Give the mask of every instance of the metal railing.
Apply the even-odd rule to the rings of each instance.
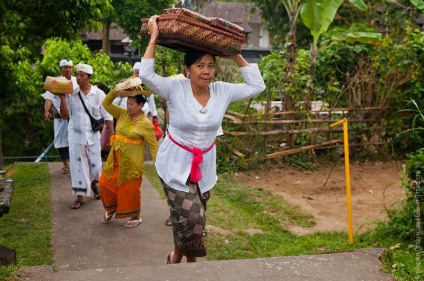
[[[49,150],[50,150],[54,143],[54,140],[42,153],[41,155],[37,156],[11,156],[7,157],[7,156],[1,158],[6,159],[32,159],[36,158],[37,159],[33,162],[39,163],[44,157],[44,161],[47,162],[48,162],[48,160],[53,158],[57,158],[59,157],[58,155],[50,156],[47,154]]]
[[[51,142],[51,143],[42,153],[35,161],[36,163],[40,162],[41,159],[46,155],[47,155],[47,153],[53,145],[54,143],[54,141]],[[48,161],[48,159],[45,160]]]

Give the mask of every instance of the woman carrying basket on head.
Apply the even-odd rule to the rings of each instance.
[[[144,163],[145,151],[144,142],[148,144],[153,160],[155,160],[158,148],[153,124],[145,115],[142,110],[143,106],[146,102],[146,97],[140,93],[151,94],[142,91],[141,84],[135,95],[128,96],[127,105],[126,109],[113,104],[113,100],[117,97],[115,90],[110,91],[102,103],[104,107],[117,121],[115,130],[116,134],[112,136],[110,141],[111,147],[108,157],[103,169],[99,182],[102,202],[106,212],[101,221],[106,224],[111,222],[112,218],[123,218],[127,217],[131,218],[123,225],[129,229],[140,224],[142,220],[140,216],[141,204],[141,189],[142,177],[144,170]]]
[[[166,100],[170,116],[169,133],[165,138],[160,147],[155,165],[166,195],[171,214],[174,240],[174,249],[167,257],[167,263],[180,263],[184,255],[188,262],[195,262],[197,257],[203,257],[207,254],[204,242],[203,231],[205,224],[205,204],[210,192],[217,180],[216,169],[216,151],[214,141],[226,110],[230,102],[248,99],[264,91],[265,85],[257,65],[248,63],[240,54],[225,57],[237,63],[246,82],[238,84],[219,82],[212,82],[215,74],[216,63],[214,55],[199,51],[192,51],[185,54],[184,67],[188,79],[175,80],[165,78],[156,74],[154,68],[155,47],[159,36],[159,31],[156,21],[158,16],[152,16],[148,23],[148,30],[151,37],[141,62],[140,77],[145,85],[157,94]]]

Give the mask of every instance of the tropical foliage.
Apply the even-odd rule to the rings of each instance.
[[[142,39],[139,35],[141,23],[141,20],[156,14],[161,14],[163,9],[172,7],[172,5],[179,2],[175,0],[158,0],[154,1],[148,0],[113,0],[111,5],[115,8],[113,12],[105,15],[102,22],[110,26],[111,22],[113,21],[119,24],[129,36],[133,42],[131,44],[136,47],[141,47],[141,43]]]
[[[90,29],[95,30],[101,27],[100,20],[103,14],[112,8],[110,0],[74,0],[57,2],[52,0],[40,1],[23,1],[13,0],[0,2],[0,74],[0,91],[0,143],[6,144],[1,138],[5,136],[11,139],[12,143],[21,145],[8,148],[8,153],[18,153],[23,156],[31,152],[32,141],[39,139],[37,135],[44,133],[43,129],[33,134],[27,132],[28,128],[42,124],[34,118],[30,118],[38,113],[40,108],[35,95],[37,88],[32,76],[34,62],[42,54],[42,46],[45,40],[51,37],[58,36],[68,39],[79,39],[79,32],[84,29]],[[0,167],[3,166],[2,148],[0,150]],[[37,143],[38,149],[43,146]]]
[[[0,22],[2,27],[0,31],[0,84],[1,91],[0,96],[0,143],[4,149],[0,149],[0,167],[3,167],[3,150],[7,156],[39,155],[52,139],[51,126],[45,124],[42,118],[43,101],[39,95],[43,92],[42,85],[46,75],[59,75],[58,63],[60,59],[65,58],[72,59],[75,63],[84,62],[91,64],[96,69],[92,81],[101,81],[110,86],[123,77],[131,75],[131,66],[124,63],[114,64],[107,55],[101,52],[94,54],[81,42],[80,32],[87,30],[98,31],[106,19],[117,19],[124,27],[128,33],[137,36],[141,18],[157,13],[164,8],[170,7],[173,1],[125,1],[73,0],[62,3],[48,0],[43,2],[1,1],[0,6]],[[128,10],[128,6],[134,7]]]

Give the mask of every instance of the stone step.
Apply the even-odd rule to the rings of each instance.
[[[243,260],[205,261],[194,263],[185,263],[170,265],[109,268],[101,268],[76,271],[54,271],[51,266],[31,267],[21,269],[21,276],[20,280],[69,281],[81,280],[102,281],[143,280],[183,281],[187,280],[196,281],[263,281],[279,281],[283,280],[298,281],[383,281],[394,280],[393,276],[383,271],[379,258],[385,250],[380,248],[364,249],[349,252],[326,254],[280,257]]]

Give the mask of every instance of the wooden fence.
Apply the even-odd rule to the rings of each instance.
[[[228,111],[223,120],[223,132],[232,140],[226,142],[230,147],[234,158],[242,158],[246,161],[270,159],[306,151],[314,151],[320,149],[335,149],[343,147],[343,127],[329,128],[331,124],[344,118],[348,119],[349,142],[352,152],[359,151],[367,153],[374,153],[389,143],[384,137],[386,131],[385,116],[388,108],[371,107],[362,109],[337,108],[322,110],[279,112],[264,114],[244,114]]]

